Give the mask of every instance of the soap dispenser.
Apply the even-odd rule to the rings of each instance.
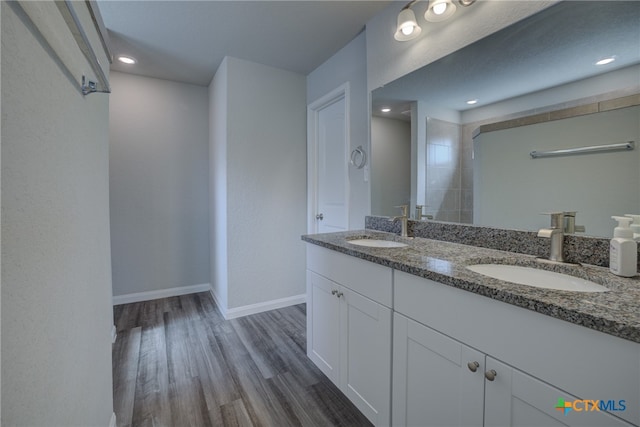
[[[633,223],[630,226],[631,229],[633,233],[633,237],[635,241],[640,241],[640,215],[626,214],[625,213],[625,217],[629,217],[633,219]]]
[[[610,271],[617,275],[625,277],[634,277],[637,273],[637,244],[633,237],[633,232],[629,226],[633,218],[626,217],[612,216],[612,219],[618,221],[618,225],[614,230],[614,236],[610,243]]]

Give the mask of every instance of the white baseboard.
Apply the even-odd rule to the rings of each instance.
[[[267,311],[281,308],[306,302],[306,293],[299,295],[253,304],[229,309],[221,310],[224,317],[227,320]]]
[[[205,292],[210,291],[211,285],[207,283],[206,284],[202,284],[180,287],[128,294],[123,295],[113,296],[113,305],[117,305],[143,301],[147,301],[157,299],[183,295],[201,292]]]
[[[109,427],[115,427],[117,426],[116,419],[116,414],[114,413],[113,412],[109,423]]]
[[[112,340],[112,344],[115,343],[117,336],[117,330],[115,325],[112,325],[111,334]]]

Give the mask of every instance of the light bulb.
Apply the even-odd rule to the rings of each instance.
[[[440,22],[446,20],[454,14],[456,10],[456,5],[450,0],[430,0],[429,6],[426,11],[424,16],[427,21],[434,22]]]
[[[445,2],[441,2],[443,3],[438,3],[433,6],[433,13],[437,15],[441,15],[442,14],[446,11],[447,7],[447,3]]]
[[[410,24],[409,24],[402,27],[401,30],[402,33],[407,36],[413,33],[414,29],[414,26]]]
[[[410,8],[405,8],[399,13],[397,21],[398,24],[397,29],[394,35],[395,40],[400,41],[406,41],[411,40],[419,36],[421,32],[421,28],[417,24],[414,12]]]

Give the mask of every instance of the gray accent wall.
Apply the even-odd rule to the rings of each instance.
[[[204,284],[209,283],[208,133],[208,92],[206,87],[122,73],[112,72],[111,77],[112,90],[110,106],[110,196],[113,284],[114,296]]]
[[[2,426],[108,426],[113,412],[111,358],[111,330],[113,322],[109,230],[108,110],[109,94],[82,95],[74,74],[65,71],[55,54],[15,2],[1,2],[2,32],[2,136],[2,279],[1,300]],[[96,37],[88,10],[77,2],[74,7],[93,41]],[[44,25],[60,34],[69,33],[61,17],[54,14],[45,18]],[[103,64],[108,63],[100,44],[93,46]],[[72,51],[76,45],[72,43],[64,46]],[[74,57],[84,58],[78,49]]]

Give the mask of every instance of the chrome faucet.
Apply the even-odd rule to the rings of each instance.
[[[577,232],[585,232],[586,230],[584,225],[576,225],[575,220],[576,222],[576,213],[578,212],[573,211],[563,212],[564,218],[564,232],[567,234],[573,234]]]
[[[419,221],[420,220],[422,220],[422,218],[425,218],[432,221],[433,217],[432,215],[425,215],[423,214],[423,210],[424,206],[422,205],[416,205],[415,212],[415,219]]]
[[[402,210],[402,215],[400,216],[391,217],[388,221],[394,222],[398,220],[402,221],[401,222],[401,232],[400,236],[403,237],[408,237],[408,210],[409,206],[407,205],[403,205],[399,206],[395,207],[398,208]]]
[[[564,212],[556,212],[548,214],[551,216],[551,224],[549,228],[544,228],[539,230],[537,236],[545,238],[549,238],[551,239],[549,260],[557,262],[564,262],[563,254],[564,232]]]

